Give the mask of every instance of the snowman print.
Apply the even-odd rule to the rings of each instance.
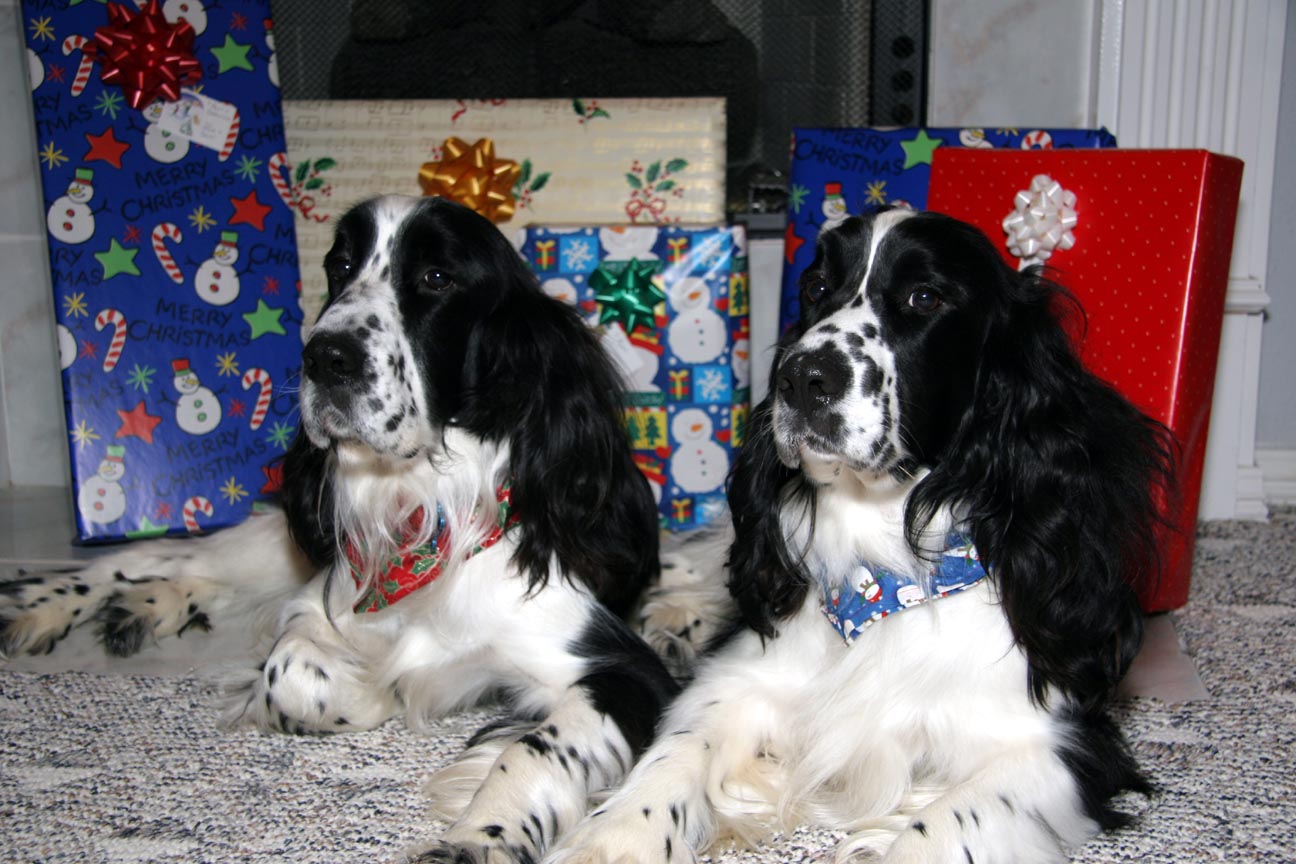
[[[68,369],[77,358],[78,350],[76,339],[70,330],[64,324],[56,324],[57,338],[60,368],[64,370]]]
[[[172,361],[175,389],[181,394],[176,407],[176,424],[185,432],[192,435],[202,435],[210,432],[218,426],[222,418],[221,406],[214,393],[208,388],[201,386],[197,374],[191,370],[187,357]]]
[[[174,163],[184,158],[189,151],[190,143],[188,139],[163,129],[159,123],[167,104],[161,100],[157,100],[145,108],[142,112],[148,124],[144,140],[145,152],[155,161],[166,164]]]
[[[95,226],[94,213],[88,205],[94,194],[92,170],[83,168],[75,170],[75,178],[69,186],[65,195],[57,199],[49,209],[47,217],[47,227],[50,235],[65,243],[78,244],[85,242],[94,234]]]
[[[102,524],[114,523],[124,515],[126,508],[126,496],[120,481],[125,473],[123,458],[126,449],[121,446],[108,446],[106,455],[97,468],[96,475],[88,479],[78,493],[78,510],[87,522]]]
[[[200,266],[195,277],[194,285],[196,293],[201,300],[215,306],[224,306],[233,302],[238,298],[240,290],[239,275],[233,266],[238,261],[237,232],[223,232],[211,256]]]
[[[32,91],[36,90],[43,82],[45,77],[45,72],[44,65],[37,53],[30,48],[27,48],[29,71],[29,78]]]
[[[739,337],[734,343],[732,354],[732,366],[735,388],[740,389],[750,387],[751,373],[750,339]]]
[[[842,192],[842,184],[838,182],[825,183],[824,191],[825,195],[821,208],[824,220],[820,227],[821,233],[836,227],[843,223],[848,217],[847,207]]]
[[[205,8],[199,0],[166,0],[162,7],[163,16],[169,23],[174,24],[181,20],[186,21],[193,28],[195,35],[201,35],[207,27],[207,14]]]
[[[599,228],[599,239],[605,253],[604,261],[656,261],[659,257],[651,250],[658,237],[658,229],[650,226],[614,226]]]
[[[277,89],[280,86],[279,75],[275,50],[275,44],[272,19],[268,18],[264,19],[265,31],[265,42],[269,52],[267,71],[268,78]]]
[[[676,314],[668,329],[667,335],[671,350],[680,361],[691,364],[708,362],[716,358],[724,348],[727,336],[725,320],[712,308],[710,291],[704,279],[694,277],[683,277],[669,289],[668,300]]]
[[[675,483],[682,491],[690,493],[705,493],[721,488],[729,467],[729,461],[725,450],[713,440],[713,420],[703,409],[689,408],[679,412],[671,422],[671,433],[678,447],[671,458],[671,469]]]

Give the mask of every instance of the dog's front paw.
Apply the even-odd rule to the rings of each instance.
[[[687,837],[687,813],[681,811],[680,805],[657,807],[644,806],[630,807],[625,805],[596,811],[585,819],[544,859],[547,864],[687,864],[697,860]]]
[[[493,833],[501,826],[486,826],[493,836],[483,831],[485,843],[442,841],[423,851],[409,857],[410,864],[536,864],[536,858],[530,845],[506,843],[501,834]]]
[[[225,691],[227,702],[224,718],[228,725],[250,724],[266,730],[298,734],[318,734],[371,729],[392,716],[395,700],[392,693],[362,682],[369,677],[356,659],[343,647],[302,634],[289,633],[279,637],[267,660],[241,678],[227,681]]]
[[[0,655],[12,657],[25,653],[35,655],[48,653],[76,626],[94,619],[99,609],[115,589],[111,586],[85,579],[78,572],[66,571],[26,575],[0,584]]]
[[[662,570],[659,583],[648,591],[638,617],[639,632],[677,679],[690,678],[699,655],[733,618],[734,611],[721,568],[724,551],[717,551],[715,540],[694,540],[662,555]]]

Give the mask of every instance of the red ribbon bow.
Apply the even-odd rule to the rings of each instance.
[[[194,30],[188,22],[180,20],[173,24],[166,20],[157,0],[151,1],[137,13],[121,3],[106,6],[109,24],[97,29],[93,41],[87,44],[85,50],[93,53],[101,68],[101,79],[105,84],[120,86],[131,108],[141,109],[159,98],[172,102],[179,100],[181,88],[197,83],[202,77],[201,67],[193,52]]]

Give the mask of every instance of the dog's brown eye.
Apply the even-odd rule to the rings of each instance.
[[[941,306],[943,301],[939,294],[929,289],[921,288],[913,290],[908,299],[908,305],[916,311],[924,314],[932,312]]]
[[[350,260],[345,258],[337,258],[325,262],[326,277],[332,280],[340,281],[350,276],[352,269],[352,264]]]
[[[814,304],[824,297],[828,292],[828,287],[826,281],[818,277],[808,279],[802,290],[802,296],[805,302],[809,304]]]
[[[431,268],[423,273],[419,279],[417,284],[419,289],[432,292],[438,292],[443,291],[453,284],[453,278],[447,273],[435,268]]]

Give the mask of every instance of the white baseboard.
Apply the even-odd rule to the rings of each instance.
[[[1263,485],[1265,501],[1271,505],[1296,505],[1296,449],[1272,449],[1256,448],[1256,462],[1263,475]]]

